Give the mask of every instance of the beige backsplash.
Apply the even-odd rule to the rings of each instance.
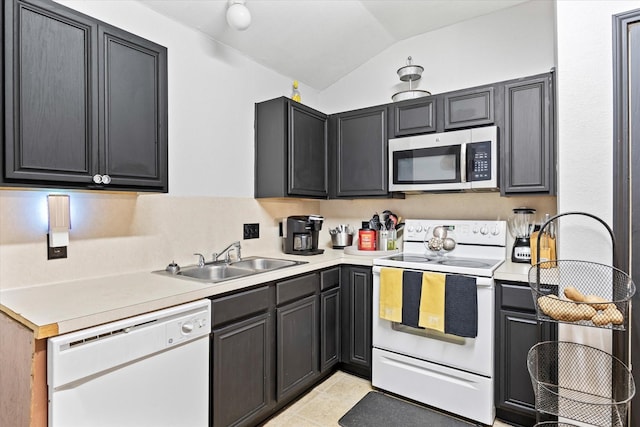
[[[335,200],[329,201],[277,199],[179,197],[163,194],[100,193],[96,192],[0,190],[0,289],[5,289],[123,273],[161,269],[173,259],[181,265],[195,262],[194,252],[201,252],[208,258],[234,240],[242,241],[243,256],[255,253],[279,251],[278,220],[289,215],[322,214],[326,220],[320,235],[321,246],[331,251],[328,229],[347,222],[358,229],[362,220],[369,219],[375,213],[388,209],[405,218],[507,219],[513,207],[526,206],[536,208],[540,214],[556,212],[556,197],[501,197],[495,193],[475,193],[412,195],[404,199]],[[71,194],[71,228],[67,259],[48,261],[46,255],[46,196],[51,193]],[[260,223],[260,238],[251,240],[242,239],[242,223]]]

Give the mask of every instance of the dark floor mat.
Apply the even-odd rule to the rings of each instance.
[[[344,415],[339,421],[339,425],[343,427],[390,427],[394,426],[411,427],[468,427],[476,425],[424,407],[419,406],[379,392],[371,391]]]

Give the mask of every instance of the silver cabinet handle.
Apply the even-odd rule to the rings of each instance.
[[[111,182],[111,178],[110,176],[105,174],[106,175],[95,174],[92,179],[93,179],[93,182],[97,184],[108,184]]]

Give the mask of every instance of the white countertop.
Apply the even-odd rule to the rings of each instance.
[[[526,263],[515,263],[508,259],[494,272],[494,280],[504,280],[522,282],[528,285],[529,281],[528,274],[532,264]]]
[[[23,288],[9,289],[0,291],[0,310],[24,325],[33,330],[35,338],[45,338],[117,320],[216,295],[238,290],[255,285],[342,264],[349,264],[371,266],[374,256],[345,255],[343,251],[326,250],[324,254],[311,256],[294,256],[281,253],[255,254],[250,255],[294,260],[308,262],[304,264],[217,283],[206,283],[149,272],[117,275]]]

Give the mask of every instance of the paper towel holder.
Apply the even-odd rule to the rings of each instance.
[[[47,196],[48,212],[48,236],[47,234],[48,259],[67,258],[67,248],[69,241],[69,229],[71,228],[70,219],[70,196],[57,194]]]

